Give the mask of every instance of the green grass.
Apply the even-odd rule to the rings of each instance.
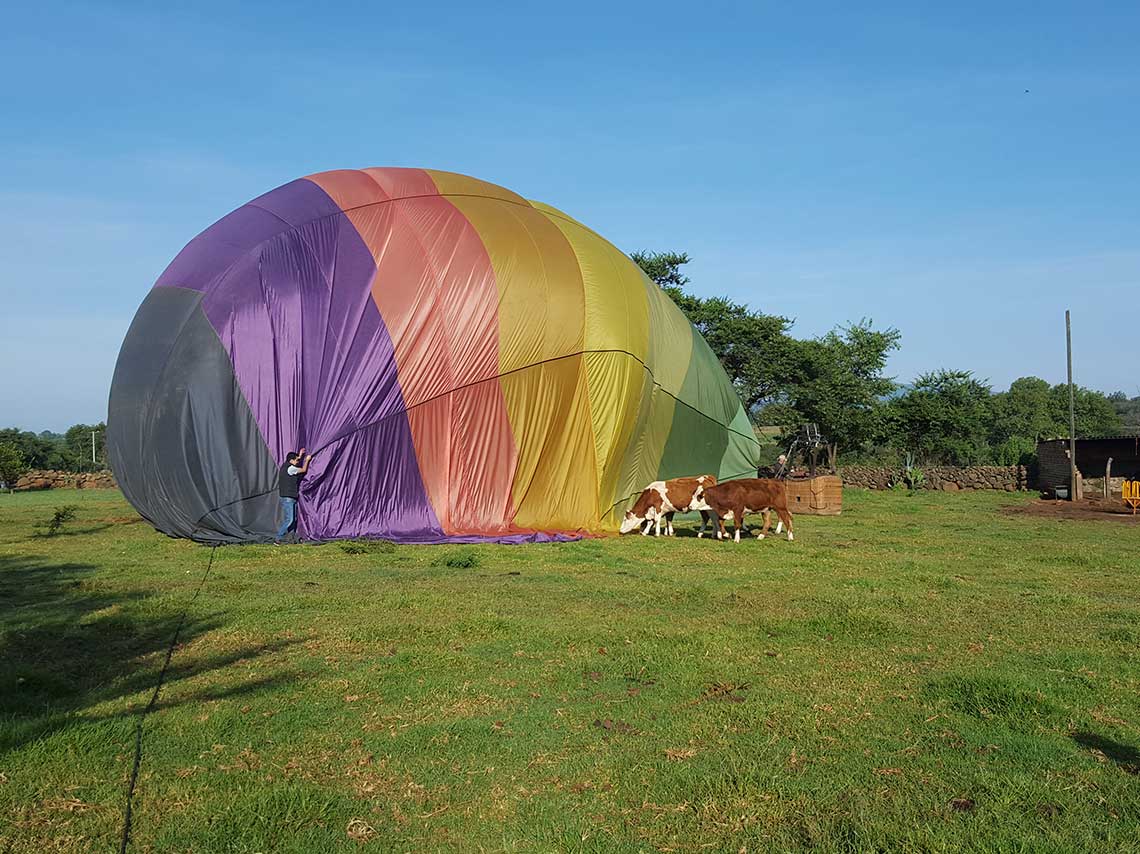
[[[848,493],[841,518],[798,517],[797,539],[742,542],[631,537],[542,546],[401,547],[371,542],[218,549],[207,586],[189,613],[158,707],[148,718],[131,850],[160,852],[495,851],[940,851],[1047,852],[1140,850],[1140,529],[1108,522],[1078,523],[1003,516],[999,507],[1024,496]],[[117,844],[137,712],[147,703],[175,625],[206,568],[210,550],[156,534],[113,492],[0,495],[0,852],[104,851]],[[77,504],[77,517],[52,538],[38,528],[60,504]]]

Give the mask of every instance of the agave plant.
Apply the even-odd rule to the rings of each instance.
[[[925,483],[925,475],[922,470],[914,465],[914,458],[912,452],[907,452],[903,478],[908,487],[913,490],[918,489],[923,487]]]

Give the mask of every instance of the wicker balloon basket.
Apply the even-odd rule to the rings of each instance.
[[[793,515],[801,514],[812,515],[840,515],[842,508],[842,481],[840,477],[832,475],[824,475],[811,478],[789,478],[786,482],[786,489],[788,508]]]

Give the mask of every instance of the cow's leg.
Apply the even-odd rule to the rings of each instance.
[[[734,523],[734,542],[739,543],[741,536],[741,531],[744,521],[744,516],[743,509],[733,511]]]
[[[665,515],[667,526],[666,535],[671,537],[674,536],[674,529],[672,523],[674,514],[675,513],[671,512]]]
[[[702,538],[709,520],[709,513],[705,510],[700,510],[702,521],[701,526],[698,532],[698,538]]]
[[[647,518],[644,522],[644,526],[640,532],[642,536],[647,536],[651,528],[653,523],[652,519]]]
[[[763,526],[758,538],[763,539],[766,537],[770,528],[771,508],[766,508],[763,513]]]
[[[782,532],[784,525],[783,519],[780,517],[774,534],[778,535]]]
[[[794,540],[792,517],[789,511],[786,509],[777,509],[777,512],[780,517],[782,523],[786,523],[787,531],[787,539],[790,541]]]
[[[717,512],[717,526],[718,524],[717,536],[718,540],[722,540],[727,537],[727,534],[724,523],[725,516]]]

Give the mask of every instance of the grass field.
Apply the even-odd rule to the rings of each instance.
[[[1140,851],[1140,528],[1105,522],[1076,523],[1002,515],[1001,506],[1027,497],[1002,494],[878,494],[848,491],[841,518],[798,517],[797,539],[727,544],[690,537],[605,539],[546,546],[396,547],[384,544],[219,548],[201,596],[192,604],[158,706],[147,719],[131,850],[156,852],[495,851]],[[0,495],[0,852],[103,851],[117,846],[137,713],[148,701],[173,630],[207,567],[210,550],[157,535],[113,492]],[[51,539],[32,526],[65,502],[79,505],[77,518]]]

